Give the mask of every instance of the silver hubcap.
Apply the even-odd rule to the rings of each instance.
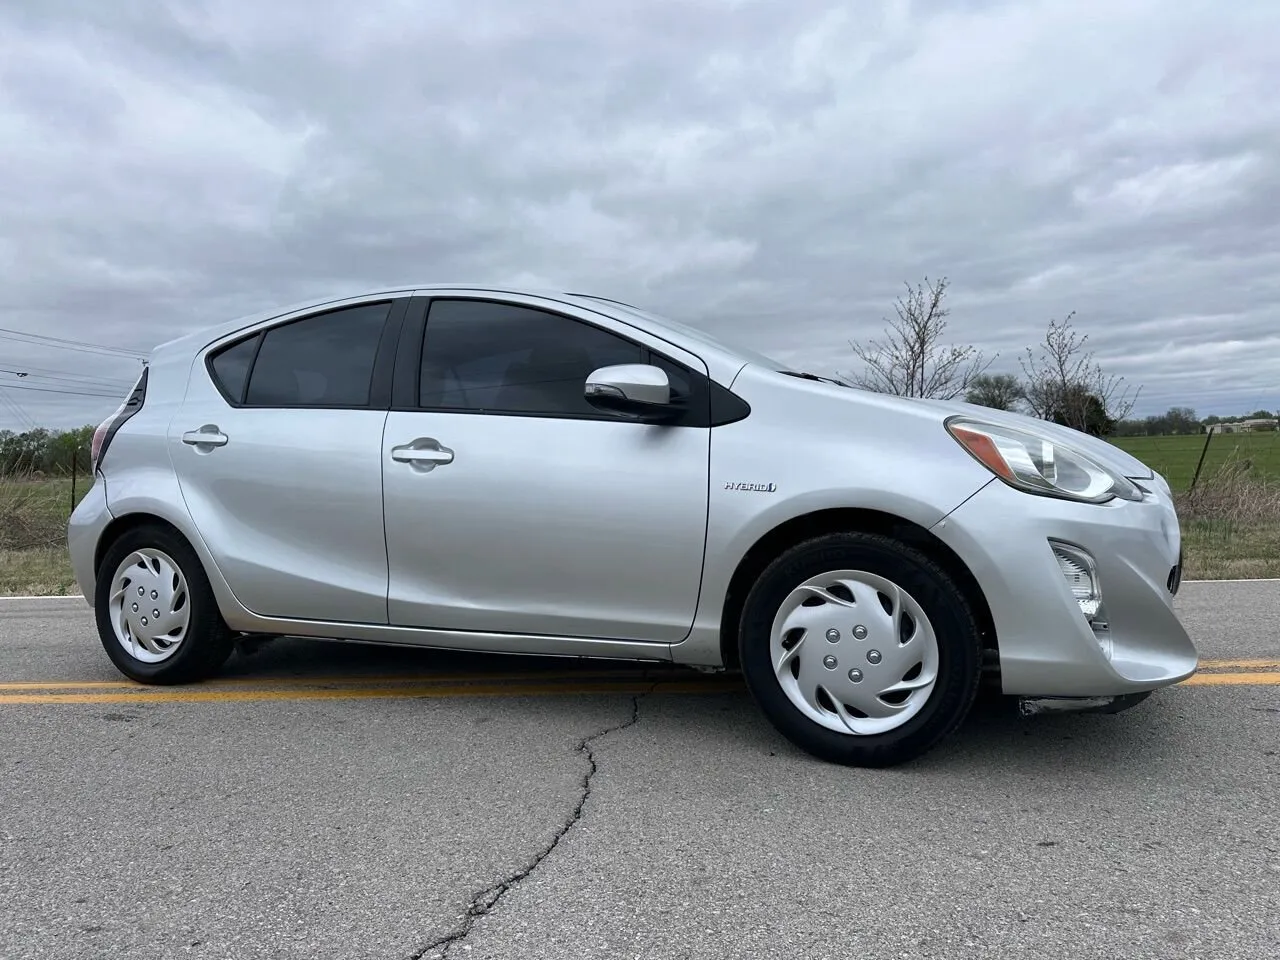
[[[148,548],[133,552],[122,561],[113,577],[110,598],[110,612],[116,638],[131,657],[146,663],[158,663],[174,655],[187,633],[190,620],[190,601],[185,578],[176,563],[162,551]]]
[[[938,642],[931,624],[917,601],[893,582],[866,572],[844,570],[821,574],[800,584],[786,597],[774,620],[770,643],[771,658],[779,684],[792,703],[808,718],[830,729],[857,735],[881,734],[901,726],[918,713],[933,693],[939,667]],[[840,662],[858,666],[847,671],[834,669]]]

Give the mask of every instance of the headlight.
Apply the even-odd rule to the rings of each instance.
[[[1101,465],[1079,451],[1027,430],[958,418],[946,421],[947,430],[970,454],[1008,484],[1024,491],[1090,503],[1105,503],[1117,497],[1134,501],[1142,500],[1143,493],[1133,482]]]

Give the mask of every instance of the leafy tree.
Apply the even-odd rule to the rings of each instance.
[[[1173,407],[1168,410],[1164,416],[1165,424],[1165,433],[1179,435],[1196,434],[1201,432],[1201,424],[1193,408],[1185,407]]]
[[[1010,374],[982,374],[973,378],[966,393],[967,402],[1005,411],[1014,411],[1023,397],[1023,387],[1018,377]]]
[[[1149,427],[1148,422],[1150,418],[1144,419],[1125,419],[1117,422],[1111,435],[1118,437],[1131,437],[1148,435]]]
[[[25,476],[39,471],[49,475],[70,475],[74,467],[81,475],[88,474],[93,426],[87,426],[67,431],[51,431],[45,428],[38,428],[21,433],[0,430],[0,476]]]
[[[1108,415],[1105,403],[1100,397],[1091,393],[1081,384],[1069,384],[1055,395],[1041,418],[1096,436],[1108,436],[1112,434],[1117,423],[1116,419]]]

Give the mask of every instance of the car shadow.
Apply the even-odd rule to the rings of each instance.
[[[608,673],[620,676],[645,676],[655,670],[664,674],[685,673],[700,675],[668,663],[639,664],[635,662],[575,657],[553,657],[516,654],[480,653],[377,644],[284,637],[242,642],[216,679],[250,679],[266,681],[279,678],[320,680],[334,678],[356,681],[367,677],[446,680],[468,677],[527,675],[532,681],[549,674],[563,675]]]

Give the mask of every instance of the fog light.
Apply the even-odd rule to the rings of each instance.
[[[1058,542],[1051,541],[1052,548],[1063,576],[1068,586],[1086,618],[1091,623],[1097,618],[1101,607],[1101,598],[1095,563],[1090,555],[1081,549]]]
[[[1095,561],[1090,554],[1080,548],[1057,541],[1049,541],[1065,581],[1086,620],[1090,625],[1105,656],[1110,659],[1112,652],[1112,645]]]

